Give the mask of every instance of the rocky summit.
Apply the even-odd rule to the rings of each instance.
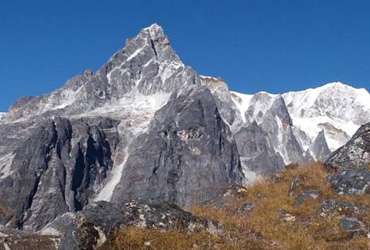
[[[1,138],[0,152],[2,165],[0,178],[2,208],[6,212],[0,221],[5,225],[20,229],[39,230],[63,213],[79,211],[92,202],[103,200],[119,204],[133,200],[151,202],[170,202],[185,208],[211,199],[231,185],[243,183],[244,179],[236,142],[230,128],[223,119],[211,91],[203,85],[200,76],[189,67],[183,64],[173,50],[161,27],[154,24],[142,30],[135,38],[128,40],[125,47],[116,53],[96,72],[86,71],[70,80],[61,88],[45,96],[23,98],[16,102],[2,119],[0,124]]]
[[[331,83],[314,89],[278,94],[262,92],[248,95],[231,91],[222,79],[199,74],[181,61],[161,27],[154,24],[144,29],[132,38],[95,72],[88,70],[70,79],[60,88],[46,95],[19,98],[6,112],[0,114],[0,241],[5,249],[19,249],[28,245],[32,248],[38,242],[41,249],[95,249],[111,239],[112,235],[124,227],[136,227],[167,230],[178,229],[189,231],[204,230],[218,236],[223,227],[216,222],[195,216],[185,211],[201,205],[220,203],[227,190],[253,183],[259,178],[277,178],[287,165],[324,161],[331,174],[328,179],[336,192],[343,194],[369,194],[370,130],[370,94],[364,89],[357,89],[342,83]],[[322,194],[314,187],[297,194],[296,208],[309,199],[317,199]],[[255,204],[245,200],[243,207],[234,211],[256,211]],[[350,219],[342,220],[343,227],[350,228],[356,221]],[[293,218],[287,211],[279,210],[280,217]],[[274,243],[264,238],[263,243],[271,247]]]

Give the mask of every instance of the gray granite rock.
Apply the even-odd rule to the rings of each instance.
[[[294,201],[294,206],[298,207],[299,206],[303,204],[306,200],[313,199],[317,199],[319,198],[321,193],[320,192],[319,190],[306,190],[297,195],[297,196]]]
[[[81,211],[75,214],[69,213],[61,215],[42,229],[38,234],[48,236],[53,235],[59,238],[57,249],[61,250],[86,249],[95,249],[103,244],[116,230],[128,227],[133,227],[166,230],[180,230],[190,232],[207,231],[212,234],[217,234],[222,232],[222,227],[216,222],[208,220],[202,219],[182,210],[178,207],[167,203],[157,204],[153,204],[130,202],[118,205],[107,202],[99,202],[88,205]]]
[[[78,211],[88,203],[89,198],[103,181],[112,166],[111,155],[117,139],[117,135],[114,131],[116,124],[113,120],[100,120],[97,125],[90,124],[85,120],[70,121],[64,118],[55,118],[44,122],[35,128],[30,138],[17,148],[11,165],[12,173],[0,181],[0,197],[4,206],[10,208],[14,213],[8,223],[19,228],[25,228],[37,229],[54,219],[58,215],[70,211]],[[111,133],[106,134],[105,129],[114,129]]]
[[[270,175],[279,171],[283,169],[284,165],[284,161],[281,156],[274,151],[271,140],[266,132],[255,122],[246,127],[241,128],[235,135],[236,141],[243,166],[247,167],[249,170],[261,175]],[[245,177],[248,179],[248,176]]]
[[[340,221],[339,226],[340,224],[341,229],[345,232],[353,234],[367,234],[368,230],[366,227],[366,225],[361,221],[356,218],[350,217],[343,217]]]
[[[342,194],[357,195],[370,194],[370,171],[366,169],[345,169],[338,172],[329,176],[328,175],[328,180],[333,188],[337,193]]]
[[[353,137],[343,146],[337,150],[330,156],[326,162],[326,165],[331,168],[340,169],[346,169],[350,168],[353,169],[368,168],[370,163],[370,122],[360,127]]]
[[[329,156],[331,153],[331,152],[327,144],[326,138],[325,137],[325,133],[322,129],[315,139],[311,147],[311,150],[315,156],[317,160],[321,161],[325,161]]]
[[[350,140],[350,141],[333,153],[325,163],[329,170],[335,170],[335,172],[328,177],[328,179],[335,191],[341,194],[369,194],[370,192],[370,123],[361,126],[361,127]]]
[[[352,217],[365,214],[369,212],[369,208],[363,205],[357,205],[350,202],[336,199],[329,199],[321,202],[320,209],[320,215],[324,217],[327,216],[338,213],[338,214]]]
[[[231,185],[241,183],[243,179],[237,148],[231,132],[222,119],[210,91],[204,87],[194,87],[182,92],[177,96],[173,95],[169,103],[156,113],[154,120],[147,133],[137,138],[134,143],[125,166],[125,171],[113,194],[113,201],[118,203],[123,201],[134,200],[164,201],[174,203],[184,207],[189,207],[193,204],[205,202],[216,197]]]

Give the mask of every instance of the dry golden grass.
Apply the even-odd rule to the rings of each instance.
[[[252,186],[246,188],[246,192],[242,192],[230,205],[222,209],[209,207],[196,207],[192,209],[193,214],[206,218],[219,221],[224,227],[224,234],[220,236],[211,235],[205,232],[201,233],[187,233],[178,231],[164,232],[153,230],[127,229],[118,233],[114,240],[110,241],[109,249],[169,249],[173,250],[192,249],[231,249],[235,250],[248,249],[321,250],[332,250],[336,249],[345,250],[370,249],[370,240],[365,236],[352,237],[342,231],[339,226],[340,214],[334,213],[329,216],[322,217],[319,212],[321,201],[325,199],[333,199],[349,201],[357,205],[362,205],[370,207],[370,199],[368,195],[360,196],[341,196],[332,191],[326,180],[327,173],[321,163],[297,167],[290,167],[272,179],[261,180]],[[294,205],[295,197],[301,192],[308,189],[320,190],[320,195],[319,199],[309,199],[298,206]],[[245,202],[251,202],[256,206],[249,214],[237,213],[237,209]],[[289,193],[290,185],[294,177],[298,177],[301,181],[291,196]],[[286,221],[281,218],[282,211],[296,220]],[[365,222],[370,222],[370,214],[366,213],[360,219]],[[145,242],[150,242],[150,246],[144,246]]]
[[[232,213],[228,213],[227,210],[219,210],[203,208],[193,209],[193,212],[201,216],[218,220],[225,224],[229,228],[236,227],[244,230],[256,232],[262,236],[267,242],[276,242],[278,247],[284,249],[370,249],[370,241],[365,237],[356,237],[350,240],[348,235],[342,232],[339,227],[339,215],[324,217],[320,216],[319,212],[321,201],[325,199],[336,199],[349,201],[357,205],[360,204],[370,207],[370,200],[367,195],[361,196],[339,196],[332,190],[326,180],[327,176],[327,172],[321,164],[306,165],[308,166],[292,167],[281,173],[273,180],[262,180],[247,189],[243,199],[237,201],[238,206],[243,202],[251,202],[256,205],[252,212],[246,217],[241,217]],[[320,199],[309,199],[299,206],[294,206],[294,202],[296,195],[303,191],[310,189],[320,190]],[[294,195],[288,196],[290,185],[294,177],[298,177],[301,181],[301,185],[298,185],[294,191]],[[293,216],[296,220],[287,222],[280,218],[279,213],[281,210]],[[370,215],[368,212],[361,220],[370,222]]]
[[[152,250],[181,250],[198,249],[205,250],[209,249],[232,250],[252,250],[264,249],[259,242],[250,241],[247,239],[242,239],[238,242],[232,242],[220,237],[205,232],[189,233],[178,231],[164,231],[149,229],[128,228],[117,233],[115,237],[104,245],[100,250],[135,250],[139,249]]]

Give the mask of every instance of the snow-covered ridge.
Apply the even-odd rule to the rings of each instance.
[[[127,125],[126,128],[132,135],[137,135],[145,132],[156,111],[163,107],[168,101],[170,97],[170,93],[160,92],[154,94],[148,95],[144,95],[140,93],[134,89],[134,90],[125,95],[121,98],[119,100],[108,103],[103,106],[82,114],[73,117],[86,117],[105,116],[115,118],[121,120]]]
[[[295,127],[303,131],[309,138],[312,143],[322,129],[324,130],[326,139],[329,147],[332,151],[343,145],[356,131],[363,123],[370,122],[370,93],[364,88],[358,89],[346,84],[339,82],[332,82],[317,88],[311,88],[306,90],[283,93],[280,95],[284,100],[291,118]],[[242,115],[252,106],[257,104],[251,101],[256,96],[262,93],[258,93],[253,95],[247,94],[243,94],[232,91],[233,100]],[[265,98],[266,101],[258,104],[258,112],[268,109],[271,102],[269,98]],[[268,96],[275,97],[278,95],[261,92]],[[242,116],[245,122],[244,114]]]
[[[252,100],[253,95],[239,93],[234,91],[231,91],[231,93],[232,99],[236,106],[240,112],[242,117],[243,122],[246,122],[246,119],[245,114],[250,104],[251,98]]]
[[[313,140],[321,130],[324,130],[328,145],[331,150],[334,150],[346,143],[350,137],[354,134],[359,127],[365,123],[370,121],[370,93],[365,89],[357,89],[351,86],[338,82],[333,82],[317,88],[283,94],[286,103],[290,114],[293,120],[294,125],[302,130]]]
[[[248,94],[244,94],[233,91],[231,93],[232,100],[239,110],[242,116],[243,122],[251,122],[255,121],[259,124],[266,111],[270,109],[272,105],[277,98],[280,98],[280,95],[271,94],[264,91],[261,91],[257,93],[252,95]]]

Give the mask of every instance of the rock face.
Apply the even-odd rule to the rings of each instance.
[[[325,139],[325,134],[324,130],[322,130],[315,139],[311,147],[311,152],[317,157],[315,158],[321,161],[325,161],[328,158],[331,153],[331,152],[327,144],[326,137]]]
[[[233,125],[233,129],[242,161],[242,165],[246,176],[251,172],[260,175],[270,175],[281,169],[286,165],[293,163],[299,163],[313,160],[313,157],[307,148],[302,145],[298,138],[289,113],[284,100],[281,95],[273,95],[263,92],[258,93],[252,96],[243,95],[232,91],[231,97],[236,108],[237,112],[241,119],[235,121],[243,120]]]
[[[327,168],[336,170],[337,172],[328,178],[333,187],[338,193],[345,194],[370,194],[370,168],[369,170],[370,162],[370,123],[362,126],[355,134],[348,143],[333,153],[326,162]]]
[[[183,64],[172,48],[161,27],[155,24],[141,30],[137,36],[128,40],[125,47],[117,52],[96,72],[87,70],[82,74],[71,79],[61,88],[45,96],[20,98],[7,113],[0,116],[0,223],[4,226],[22,229],[39,230],[59,216],[80,211],[93,202],[102,200],[122,204],[133,199],[148,202],[170,202],[185,208],[212,199],[230,185],[239,184],[244,180],[236,143],[228,125],[224,120],[217,106],[217,101],[195,71]]]
[[[282,169],[284,165],[284,161],[282,157],[273,150],[272,143],[267,134],[255,121],[247,127],[242,127],[235,135],[239,151],[243,165],[248,171],[244,170],[247,178],[253,179],[253,176],[250,176],[254,173],[258,175],[267,175],[278,171]]]
[[[5,223],[9,222],[18,228],[27,227],[38,229],[55,218],[59,214],[69,211],[77,211],[87,204],[89,199],[94,193],[105,178],[108,172],[112,167],[112,152],[116,146],[117,142],[116,122],[109,119],[94,120],[95,124],[85,120],[77,120],[72,122],[64,118],[57,118],[44,122],[34,129],[31,137],[27,140],[15,151],[11,166],[12,173],[0,181],[0,196],[3,205],[15,212],[10,218],[6,219]],[[112,131],[107,133],[108,128]]]
[[[342,169],[347,168],[357,169],[362,168],[367,168],[370,163],[370,122],[365,125],[361,126],[361,127],[350,140],[350,141],[333,153],[326,162],[326,164],[336,168]]]
[[[345,169],[339,171],[339,172],[328,177],[328,179],[335,191],[340,194],[359,195],[366,194],[370,194],[370,171],[366,169]]]
[[[128,200],[149,200],[153,202],[168,201],[184,207],[189,207],[195,203],[205,202],[215,197],[224,191],[229,185],[241,183],[243,179],[239,159],[238,151],[232,135],[228,127],[222,120],[210,91],[206,88],[192,88],[171,99],[168,104],[157,112],[147,134],[140,137],[133,143],[133,148],[128,158],[122,178],[113,195],[113,201],[118,202]]]

